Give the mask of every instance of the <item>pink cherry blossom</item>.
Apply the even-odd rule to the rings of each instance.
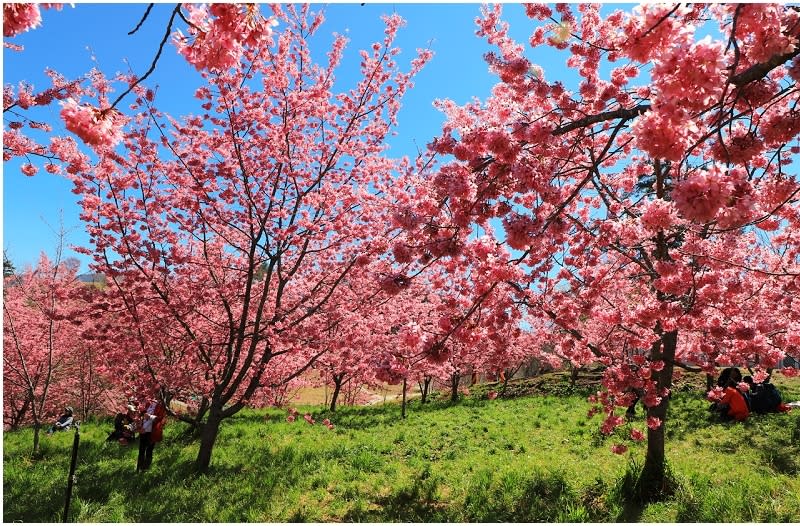
[[[733,192],[733,186],[721,167],[713,164],[708,170],[698,170],[691,174],[688,178],[677,183],[672,194],[676,207],[683,216],[691,220],[702,222],[711,221]]]
[[[609,435],[618,427],[624,424],[624,418],[620,416],[611,414],[604,421],[601,426],[601,432],[605,435]]]
[[[18,34],[32,29],[41,25],[41,16],[38,4],[30,3],[3,3],[3,31],[4,37],[12,37]]]
[[[125,120],[120,113],[112,109],[101,110],[89,105],[79,105],[74,99],[69,99],[62,104],[61,116],[65,123],[66,128],[77,135],[88,145],[100,148],[108,148],[112,147],[121,141],[123,133],[122,128]]]
[[[628,447],[626,445],[622,444],[616,444],[611,446],[611,451],[616,454],[621,455],[628,451]]]
[[[260,6],[256,4],[232,4],[212,4],[208,7],[189,4],[185,7],[189,12],[189,20],[193,23],[189,30],[189,36],[185,36],[179,31],[175,36],[174,41],[180,53],[197,69],[223,72],[238,65],[246,47],[268,45],[271,41],[272,30],[278,23],[275,18],[266,19],[260,13]]]
[[[642,225],[648,230],[654,232],[661,230],[667,230],[678,222],[678,218],[674,204],[660,199],[656,199],[649,203],[641,217]]]
[[[30,177],[35,175],[38,171],[37,167],[29,163],[22,165],[21,170],[25,175]]]
[[[635,137],[637,147],[651,155],[653,158],[664,159],[672,161],[680,161],[685,154],[687,148],[699,135],[699,129],[695,121],[683,112],[676,111],[672,108],[666,108],[659,110],[653,110],[649,111],[635,121],[632,126]]]
[[[630,433],[631,439],[638,442],[642,441],[646,438],[645,437],[644,433],[640,430],[635,428],[633,428]]]
[[[761,369],[759,369],[755,371],[753,375],[753,379],[755,383],[762,383],[766,381],[769,377],[771,375],[765,371]]]

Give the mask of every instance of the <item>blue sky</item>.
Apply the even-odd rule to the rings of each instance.
[[[416,48],[431,47],[435,57],[415,80],[415,88],[405,96],[396,135],[390,142],[392,156],[414,155],[439,132],[444,117],[431,104],[437,98],[448,98],[463,104],[473,97],[486,99],[497,78],[489,73],[482,55],[491,48],[475,34],[474,20],[481,8],[478,4],[369,4],[314,4],[314,10],[325,9],[327,19],[318,34],[315,52],[322,58],[327,51],[332,32],[347,33],[351,40],[337,76],[342,90],[354,85],[358,70],[358,51],[381,39],[383,32],[380,14],[395,12],[407,19],[396,44],[403,49],[405,60],[410,60]],[[50,85],[43,72],[48,66],[72,79],[96,67],[109,76],[119,71],[141,74],[148,69],[164,31],[172,5],[157,4],[144,26],[133,36],[127,35],[144,13],[146,4],[76,4],[74,8],[67,6],[61,11],[43,10],[43,26],[10,40],[25,47],[21,53],[3,49],[3,84],[14,84],[24,79],[40,89]],[[83,245],[88,241],[78,218],[79,209],[69,181],[40,171],[35,177],[26,177],[18,171],[22,161],[18,158],[3,164],[3,246],[18,269],[35,262],[41,251],[53,254],[62,218],[69,245]],[[148,86],[158,86],[157,106],[175,116],[198,111],[192,94],[201,82],[200,75],[178,55],[173,45],[168,44],[153,75],[145,81]],[[518,41],[526,42],[534,23],[525,17],[521,5],[505,4],[503,17],[511,23],[511,33]],[[555,68],[564,68],[564,57],[538,51],[530,58],[543,67],[550,79]],[[68,134],[59,120],[59,105],[53,105],[30,117],[52,123],[55,132]],[[83,272],[88,270],[88,259],[68,250],[66,255],[80,258]]]

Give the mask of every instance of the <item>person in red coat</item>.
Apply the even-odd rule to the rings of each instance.
[[[163,403],[154,398],[149,400],[143,413],[140,427],[139,448],[139,452],[137,460],[137,471],[145,471],[149,469],[152,463],[152,457],[155,444],[161,441],[163,437],[163,430],[166,420],[166,409]]]

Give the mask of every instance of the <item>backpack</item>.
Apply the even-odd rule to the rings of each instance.
[[[750,400],[752,411],[760,413],[764,413],[776,411],[782,400],[780,393],[774,385],[770,383],[766,383],[757,386],[751,393]]]

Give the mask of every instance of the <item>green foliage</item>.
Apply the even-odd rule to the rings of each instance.
[[[15,267],[12,261],[8,258],[5,249],[3,255],[3,276],[4,278],[15,275],[16,271]]]
[[[173,421],[166,429],[164,442],[156,446],[152,470],[135,474],[136,445],[125,447],[103,441],[113,425],[108,421],[84,424],[70,520],[82,522],[284,522],[288,521],[453,522],[629,522],[797,522],[800,518],[800,484],[798,474],[800,413],[759,415],[742,424],[722,424],[712,419],[702,395],[692,390],[674,395],[667,425],[667,456],[675,487],[672,495],[660,503],[638,504],[630,497],[644,457],[644,444],[632,444],[628,456],[613,455],[608,448],[619,439],[598,434],[599,417],[586,421],[588,405],[583,394],[526,396],[490,401],[474,393],[453,406],[447,401],[411,405],[407,419],[400,419],[400,406],[340,407],[335,414],[309,407],[318,422],[327,417],[337,426],[333,430],[299,421],[287,424],[284,412],[246,410],[223,424],[210,471],[202,476],[192,470],[198,444],[183,433],[184,425]],[[3,522],[60,522],[73,433],[59,433],[42,439],[41,459],[30,459],[31,429],[4,433]],[[800,399],[800,380],[779,385],[787,400]],[[642,411],[626,428],[645,429]]]

